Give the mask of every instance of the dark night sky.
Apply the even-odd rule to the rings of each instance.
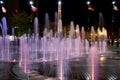
[[[63,13],[62,15],[63,23],[70,23],[70,22],[72,19],[75,23],[80,25],[81,26],[87,26],[86,23],[87,25],[87,20],[88,14],[86,2],[88,0],[62,0],[62,13]],[[91,5],[94,7],[95,11],[91,12],[89,12],[90,20],[91,25],[96,25],[98,21],[99,14],[100,10],[103,14],[106,25],[109,26],[111,25],[112,11],[112,0],[91,0]],[[54,18],[54,12],[57,11],[57,0],[38,0],[39,2],[39,17],[42,24],[44,21],[44,16],[47,11],[49,14],[50,20],[52,21],[54,20],[53,16]],[[115,15],[115,21],[116,19],[115,23],[120,26],[120,23],[119,24],[118,20],[120,21],[120,12],[116,12]],[[116,1],[116,5],[120,8],[120,1],[118,0]]]
[[[112,24],[112,0],[91,0],[91,6],[93,6],[95,10],[93,11],[89,11],[89,18],[90,20],[89,27],[92,26],[98,27],[99,14],[100,10],[103,14],[105,25],[105,26],[109,31],[110,33],[111,31],[111,30],[115,32],[119,32],[120,30],[120,0],[116,0],[116,6],[118,6],[119,10],[118,12],[114,12],[114,16],[115,20],[114,24]],[[79,24],[81,26],[79,27],[83,26],[88,27],[88,12],[86,2],[88,0],[61,0],[62,2],[62,14],[63,26],[64,24],[68,24],[71,22],[69,21],[74,21],[75,24]],[[39,15],[38,13],[39,21],[40,25],[44,25],[45,17],[45,16],[46,11],[49,15],[50,21],[54,22],[54,15],[56,10],[57,12],[57,1],[59,0],[38,0],[38,11]],[[23,0],[21,0],[23,1],[19,0],[24,3]],[[24,9],[27,9],[25,8],[24,7],[23,5],[23,8]]]

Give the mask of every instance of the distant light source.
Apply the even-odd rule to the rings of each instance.
[[[94,8],[93,7],[89,5],[88,8],[88,10],[93,11],[94,11]]]
[[[89,4],[92,2],[88,1],[86,3],[87,5],[91,5]]]
[[[9,39],[10,41],[14,41],[15,37],[16,36],[9,36]]]
[[[63,3],[59,0],[58,3],[58,5],[61,5]]]
[[[116,2],[114,1],[112,1],[112,3],[114,6]]]
[[[32,5],[33,5],[33,1],[30,1],[29,4]]]
[[[100,61],[103,62],[105,61],[105,58],[102,54],[100,57]]]
[[[14,59],[13,62],[16,62],[16,59]]]
[[[3,4],[3,1],[0,1],[1,4]]]

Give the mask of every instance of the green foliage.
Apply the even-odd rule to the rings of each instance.
[[[31,29],[32,31],[32,25],[33,27],[32,22],[32,16],[25,13],[25,12],[22,12],[14,14],[12,18],[11,17],[12,23],[12,29],[14,26],[15,30],[15,34],[16,36],[20,36],[25,33],[27,34],[28,33],[28,29]]]

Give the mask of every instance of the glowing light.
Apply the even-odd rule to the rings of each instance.
[[[45,79],[43,80],[50,80],[47,78]]]
[[[88,1],[86,3],[87,5],[91,5],[89,4],[92,2]]]
[[[62,9],[61,4],[62,4],[61,0],[59,0],[58,3],[58,18],[61,19],[62,17],[61,13],[62,13],[61,7]]]
[[[98,33],[102,36],[104,33],[102,32]]]
[[[100,59],[100,61],[103,61],[101,62],[105,61],[105,57],[103,56],[101,56]]]
[[[90,6],[88,6],[88,10],[93,11],[94,11],[94,8]]]
[[[0,2],[2,4],[5,2],[1,1]]]
[[[114,1],[112,1],[112,3],[114,6],[116,2]]]
[[[10,41],[14,41],[14,36],[9,36]]]
[[[33,1],[30,1],[29,4],[32,5],[33,5]]]
[[[61,5],[63,3],[60,1],[58,1],[58,5]]]
[[[13,62],[16,62],[16,59],[14,59]]]
[[[75,32],[78,33],[79,31],[80,30],[76,29]]]

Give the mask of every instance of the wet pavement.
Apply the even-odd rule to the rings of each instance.
[[[10,62],[8,62],[0,61],[0,80],[20,80],[16,78],[15,75],[14,76],[11,70],[11,68],[14,64]]]
[[[118,59],[115,58],[117,57],[109,58],[109,56],[107,56],[104,61],[100,61],[97,68],[97,75],[96,73],[98,80],[120,80],[120,60]],[[88,71],[89,67],[88,62],[85,60],[79,60],[77,61],[73,61],[69,62],[69,67],[67,67],[68,71],[66,74],[67,74],[68,80],[90,80],[90,75]],[[53,65],[53,63],[45,63],[43,64],[41,63],[42,66],[39,66],[39,70],[38,70],[41,75],[45,75],[51,77],[56,77],[57,69],[56,70],[56,65]]]
[[[99,80],[120,80],[120,51],[118,50],[113,49],[114,53],[107,53],[99,57],[101,57],[105,58],[103,59],[100,58],[100,60],[98,64],[97,70],[98,76],[97,76]],[[67,65],[65,69],[69,70],[68,71],[66,76],[68,77],[67,80],[89,80],[90,76],[89,71],[88,73],[89,65],[88,67],[87,57],[83,58],[80,58],[73,61],[71,60],[68,65]],[[44,75],[50,77],[54,77],[55,79],[57,71],[56,66],[57,68],[56,62],[51,62],[41,63],[42,62],[31,65],[32,66],[37,65],[37,68],[32,67],[33,70],[38,72],[36,73],[38,74],[39,72],[39,75]],[[9,62],[0,61],[0,80],[21,80],[16,76],[17,75],[13,73],[12,69],[15,65],[15,63]]]

